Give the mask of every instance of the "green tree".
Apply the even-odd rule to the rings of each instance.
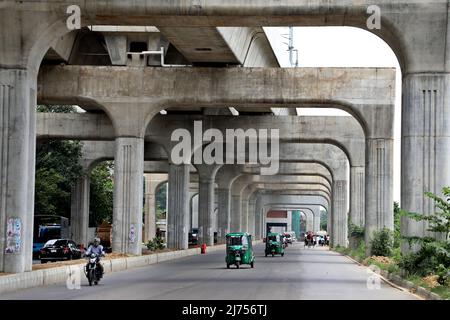
[[[70,198],[72,188],[78,179],[82,174],[82,168],[80,164],[81,152],[82,144],[77,141],[68,141],[48,140],[38,144],[36,150],[35,200],[35,214],[56,215],[60,215],[66,217],[70,217],[70,207],[71,203]],[[38,112],[74,112],[73,107],[63,106],[38,106]]]
[[[401,214],[401,210],[398,202],[394,202],[394,248],[399,248],[401,243],[401,233],[400,226]]]
[[[167,207],[166,209],[167,203],[166,199],[167,193],[167,183],[164,183],[157,188],[155,198],[156,196],[156,215],[157,219],[165,219],[166,217],[165,213],[167,212]]]
[[[393,245],[394,241],[393,236],[393,232],[386,228],[381,229],[383,230],[375,231],[373,234],[373,238],[371,241],[371,255],[388,257],[392,255]]]
[[[114,165],[112,161],[106,161],[96,166],[92,171],[90,177],[90,226],[97,226],[104,222],[112,223],[113,213],[113,201],[114,183],[113,179]]]
[[[433,272],[439,275],[439,282],[442,284],[448,282],[448,275],[450,271],[450,187],[444,187],[442,191],[444,199],[430,192],[425,195],[434,201],[436,208],[440,209],[433,214],[427,215],[402,211],[401,214],[415,220],[428,223],[428,228],[427,230],[435,234],[435,237],[425,236],[427,237],[403,237],[411,244],[416,243],[420,245],[418,251],[404,256],[400,262],[400,266],[409,273],[413,274],[426,275]]]

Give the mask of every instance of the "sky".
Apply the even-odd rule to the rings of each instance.
[[[350,27],[294,27],[294,46],[298,51],[298,67],[393,67],[397,69],[396,93],[394,151],[394,201],[400,202],[400,152],[401,146],[400,142],[401,128],[401,72],[397,58],[391,48],[380,38],[366,30]],[[287,49],[287,36],[289,31],[287,27],[272,27],[264,29],[282,67],[290,67],[289,56]],[[329,109],[298,109],[298,113],[304,115],[346,115],[345,111]]]

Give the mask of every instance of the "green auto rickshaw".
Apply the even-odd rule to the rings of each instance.
[[[284,256],[284,247],[280,237],[280,233],[268,233],[266,238],[265,255],[266,257],[271,254],[273,258],[274,254],[281,254],[279,255]]]
[[[235,233],[228,233],[226,236],[226,256],[225,260],[228,269],[233,264],[238,268],[243,264],[249,264],[253,269],[254,267],[255,256],[254,254],[252,244],[252,236],[248,233],[237,232]]]

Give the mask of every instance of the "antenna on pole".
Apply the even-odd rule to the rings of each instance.
[[[282,35],[284,38],[288,40],[288,43],[285,42],[285,43],[288,47],[289,55],[289,59],[291,67],[298,67],[298,50],[294,48],[293,41],[294,41],[294,37],[293,26],[289,27],[289,33],[287,36],[289,37],[286,37],[285,38],[286,34]],[[294,62],[294,51],[296,54],[296,59]]]

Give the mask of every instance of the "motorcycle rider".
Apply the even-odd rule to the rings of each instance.
[[[104,253],[103,247],[100,243],[100,238],[96,237],[95,237],[92,245],[89,246],[85,253],[85,256],[90,256],[93,252],[97,257],[96,264],[98,272],[99,278],[102,278],[104,271],[102,264],[100,262],[100,257],[105,256],[105,251]]]

